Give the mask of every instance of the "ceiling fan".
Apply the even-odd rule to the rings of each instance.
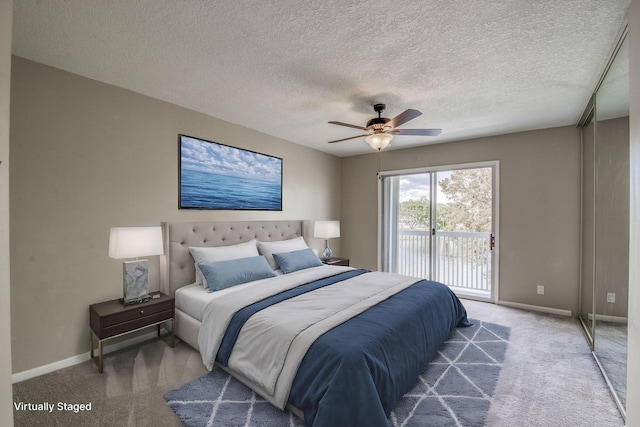
[[[420,111],[412,109],[408,109],[391,119],[381,117],[382,112],[386,109],[385,104],[376,104],[373,106],[374,110],[379,116],[368,121],[365,127],[345,123],[336,121],[331,121],[327,123],[359,129],[366,131],[368,133],[347,138],[331,141],[328,143],[335,143],[361,137],[366,137],[366,142],[374,149],[379,151],[387,147],[390,143],[394,135],[413,135],[436,136],[441,133],[441,129],[397,129],[397,127],[421,115]]]

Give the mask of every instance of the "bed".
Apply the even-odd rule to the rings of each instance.
[[[161,258],[161,289],[176,298],[175,332],[178,337],[199,351],[208,370],[220,367],[280,409],[287,408],[304,420],[309,427],[344,426],[388,426],[387,415],[411,387],[454,328],[468,325],[465,308],[447,286],[438,283],[389,273],[373,272],[356,268],[324,265],[310,259],[308,249],[298,249],[303,241],[303,221],[252,221],[246,222],[172,223],[164,224],[166,254]],[[229,271],[244,271],[245,265],[254,279],[210,293],[197,281],[224,282]],[[255,241],[262,242],[257,256],[245,256]],[[216,262],[198,262],[203,253],[216,253]],[[217,261],[221,254],[233,253],[242,258]],[[253,276],[254,268],[267,276]]]

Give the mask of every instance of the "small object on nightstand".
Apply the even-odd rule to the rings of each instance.
[[[327,259],[322,259],[323,263],[328,265],[343,266],[349,266],[349,259],[347,258],[332,257]]]
[[[175,299],[161,293],[155,293],[148,301],[135,305],[125,305],[118,299],[90,305],[89,309],[90,315],[90,351],[91,359],[94,359],[94,339],[97,339],[99,348],[98,363],[98,372],[103,373],[103,342],[107,340],[133,332],[151,326],[157,326],[158,336],[160,336],[160,325],[171,320],[171,348],[175,343],[175,317],[174,310]]]

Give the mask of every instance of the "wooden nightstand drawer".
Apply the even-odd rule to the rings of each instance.
[[[170,309],[162,312],[152,314],[142,317],[138,317],[132,320],[117,323],[110,326],[104,325],[100,338],[106,338],[136,329],[162,321],[172,319],[174,315],[174,311],[171,307]]]
[[[173,310],[173,301],[166,301],[161,303],[149,305],[144,303],[127,306],[123,306],[123,310],[119,312],[108,315],[102,317],[102,328],[105,329],[118,324],[140,319],[142,317],[146,317],[160,312]]]
[[[170,319],[174,317],[174,299],[161,293],[159,298],[152,299],[143,303],[129,305],[125,305],[118,299],[90,305],[90,327],[98,338],[102,339],[158,322],[158,321]]]

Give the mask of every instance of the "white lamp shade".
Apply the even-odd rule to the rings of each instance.
[[[316,221],[314,228],[314,237],[327,239],[340,237],[340,221]]]
[[[379,151],[387,147],[390,143],[393,138],[393,135],[388,133],[375,133],[370,135],[365,138],[366,142],[374,149]]]
[[[114,227],[110,229],[109,252],[109,257],[116,259],[131,258],[146,256],[160,255],[163,254],[163,243],[161,226],[155,227]]]

